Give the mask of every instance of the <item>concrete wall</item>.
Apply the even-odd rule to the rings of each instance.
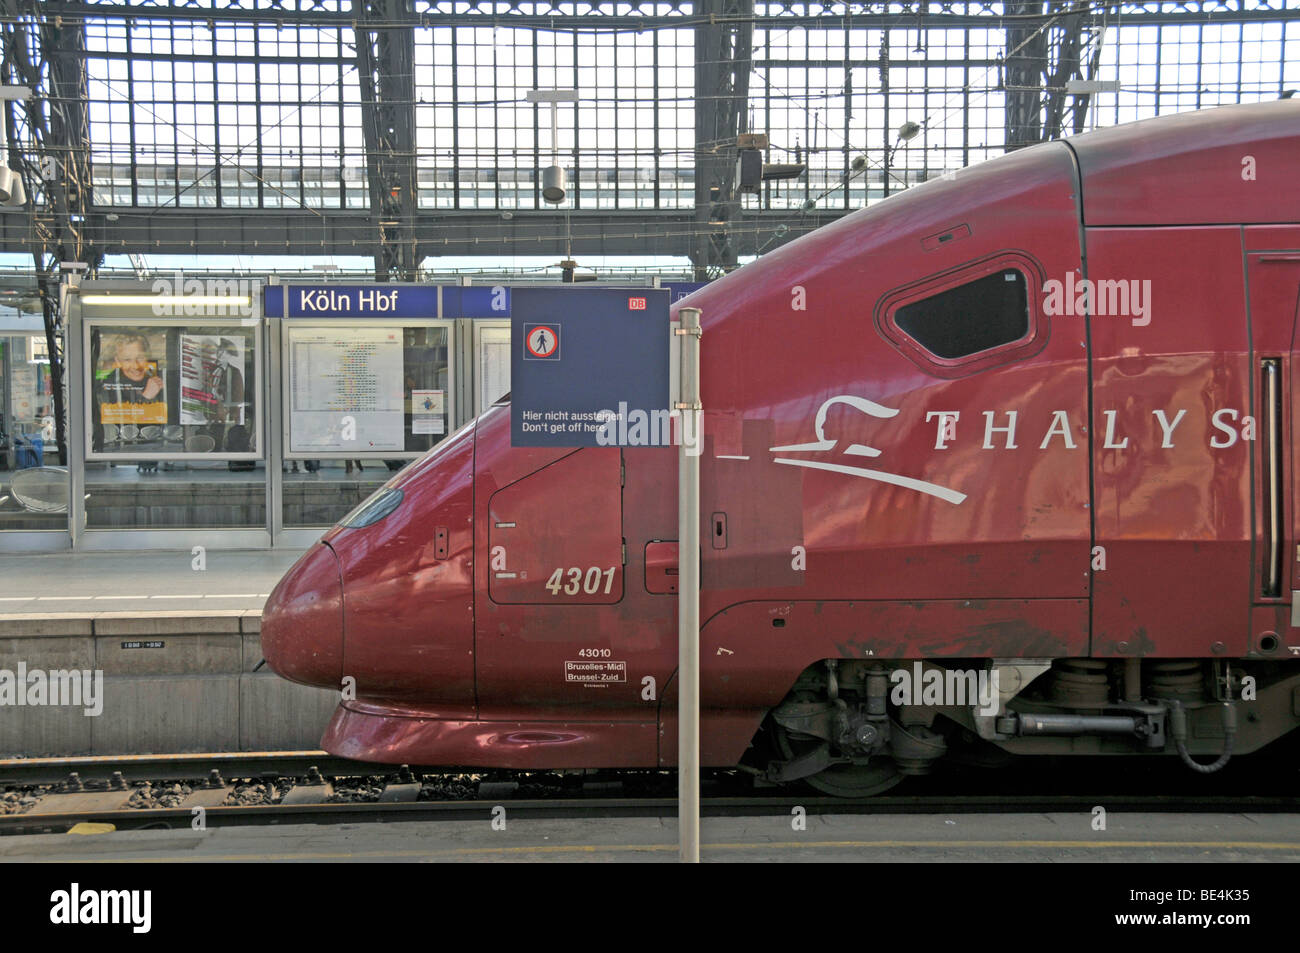
[[[103,709],[98,716],[86,716],[80,707],[0,705],[0,757],[14,757],[315,749],[338,700],[337,692],[301,686],[282,680],[263,665],[260,671],[260,610],[212,610],[199,614],[187,611],[19,614],[0,617],[0,670],[16,672],[21,661],[29,671],[82,669],[103,671]],[[129,643],[161,642],[162,647],[131,647]]]

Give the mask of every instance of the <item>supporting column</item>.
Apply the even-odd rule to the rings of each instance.
[[[699,728],[700,712],[699,663],[700,539],[700,480],[699,457],[703,445],[700,394],[700,309],[684,308],[679,311],[680,361],[679,393],[675,404],[681,415],[681,445],[679,449],[679,554],[678,635],[679,732],[678,747],[680,859],[684,863],[699,863],[700,753]]]

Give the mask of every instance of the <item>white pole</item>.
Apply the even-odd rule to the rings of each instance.
[[[553,164],[558,165],[558,102],[552,102],[552,138]]]
[[[681,413],[682,438],[679,453],[679,587],[678,601],[679,649],[678,679],[679,687],[679,724],[678,747],[680,862],[698,864],[700,857],[700,755],[699,732],[700,710],[699,666],[700,530],[700,482],[699,455],[702,449],[700,386],[700,309],[683,307],[678,314],[681,325],[676,334],[681,335],[679,389],[676,407]]]

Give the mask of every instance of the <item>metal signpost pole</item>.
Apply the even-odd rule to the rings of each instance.
[[[678,600],[679,650],[678,680],[679,690],[679,725],[678,748],[680,862],[698,864],[700,844],[700,757],[699,732],[700,710],[699,664],[700,530],[700,480],[699,455],[702,449],[700,386],[700,309],[684,308],[679,311],[680,361],[679,390],[675,406],[679,411],[682,437],[679,455],[679,590]]]

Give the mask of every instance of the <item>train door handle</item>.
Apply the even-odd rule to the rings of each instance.
[[[727,516],[725,512],[713,512],[710,535],[713,549],[718,550],[727,548]]]
[[[1280,358],[1263,358],[1261,362],[1261,416],[1260,427],[1264,470],[1262,484],[1265,499],[1263,508],[1266,538],[1263,548],[1264,561],[1261,574],[1261,595],[1265,597],[1277,597],[1281,595],[1281,580],[1283,569],[1284,499],[1282,430],[1280,421],[1282,409],[1281,362]]]

